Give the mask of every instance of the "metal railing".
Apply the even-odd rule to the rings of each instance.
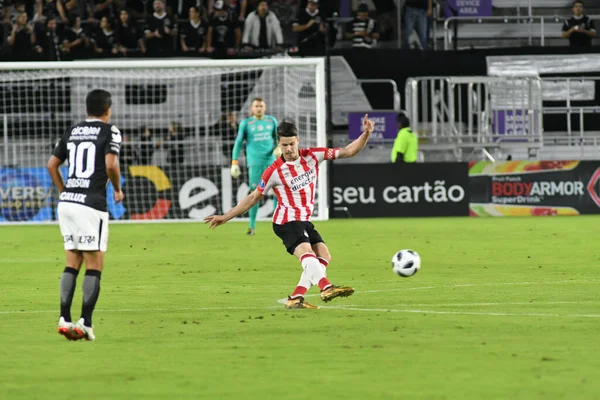
[[[392,79],[357,79],[358,84],[370,84],[370,83],[374,84],[378,83],[389,84],[392,86],[393,98],[393,110],[400,110],[401,104],[401,98],[400,94],[398,90],[397,83]]]
[[[433,77],[411,78],[407,80],[405,94],[405,105],[414,130],[433,139],[440,137],[453,137],[458,143],[462,142],[465,134],[471,143],[481,143],[492,142],[501,138],[509,138],[538,142],[543,133],[542,112],[542,86],[540,77],[493,77],[473,76],[471,77]]]
[[[585,133],[585,127],[584,116],[587,114],[600,114],[600,105],[576,105],[575,102],[596,102],[596,87],[598,82],[600,82],[600,77],[542,77],[543,101],[557,101],[564,102],[565,106],[544,106],[543,111],[544,115],[566,115],[567,132],[569,136],[573,136],[572,121],[572,115],[578,115],[579,119],[579,136],[583,137]]]
[[[546,33],[546,25],[547,21],[558,23],[568,17],[564,16],[537,16],[529,15],[527,16],[502,16],[480,17],[450,17],[444,20],[444,50],[450,50],[450,46],[458,40],[458,34],[457,25],[461,22],[470,22],[480,24],[488,22],[501,22],[507,24],[512,21],[516,21],[518,25],[529,24],[529,33],[521,38],[528,39],[528,44],[532,45],[534,39],[539,39],[541,47],[545,47]],[[539,32],[534,32],[533,25],[534,21],[539,23]],[[590,15],[589,17],[596,20],[600,15]],[[455,22],[455,27],[450,29],[449,24]],[[454,39],[451,33],[454,32]]]

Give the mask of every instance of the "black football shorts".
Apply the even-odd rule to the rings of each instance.
[[[303,243],[309,243],[313,245],[324,241],[312,223],[307,221],[293,221],[282,224],[284,225],[273,224],[273,229],[275,233],[282,241],[288,252],[288,253],[293,254],[297,246]]]

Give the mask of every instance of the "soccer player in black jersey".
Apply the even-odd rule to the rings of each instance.
[[[95,340],[92,322],[92,314],[99,296],[101,274],[108,241],[108,218],[106,192],[108,180],[112,183],[114,191],[114,201],[119,202],[124,198],[120,185],[120,171],[118,158],[122,139],[121,133],[117,127],[108,123],[111,117],[111,108],[112,102],[110,93],[104,90],[96,89],[88,94],[86,100],[87,119],[68,129],[58,142],[48,162],[48,171],[60,194],[57,210],[58,219],[66,253],[66,266],[60,281],[60,316],[58,326],[58,332],[70,340],[86,339]],[[81,317],[76,323],[72,323],[70,310],[75,289],[77,276],[83,263],[85,263],[86,271],[82,286],[83,300]],[[67,159],[69,167],[67,179],[65,183],[59,171],[60,165]]]

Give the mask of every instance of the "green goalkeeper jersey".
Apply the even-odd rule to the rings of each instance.
[[[274,160],[273,151],[277,144],[277,131],[278,123],[275,117],[266,115],[261,120],[254,117],[250,117],[241,121],[233,150],[232,160],[237,160],[243,145],[244,140],[246,143],[245,153],[247,166],[270,165]]]

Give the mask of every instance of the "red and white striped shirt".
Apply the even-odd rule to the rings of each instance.
[[[273,216],[273,223],[281,225],[293,221],[309,221],[314,209],[316,186],[320,163],[325,160],[332,160],[337,158],[339,154],[339,148],[309,148],[299,150],[299,158],[292,162],[285,161],[283,157],[278,158],[271,166],[264,171],[262,178],[257,189],[265,196],[272,188],[277,198],[278,204]]]

